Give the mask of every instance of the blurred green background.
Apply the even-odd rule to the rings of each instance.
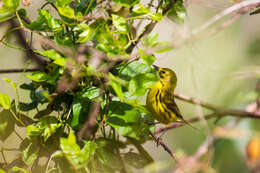
[[[165,19],[157,25],[154,31],[159,34],[159,39],[167,41],[174,45],[174,49],[170,52],[158,55],[155,64],[159,66],[172,68],[177,73],[178,79],[178,83],[176,92],[189,96],[197,97],[204,101],[217,105],[228,107],[243,109],[250,103],[256,99],[255,89],[258,76],[257,72],[260,55],[260,15],[255,15],[251,16],[247,14],[243,16],[230,26],[221,30],[215,34],[202,38],[208,31],[203,31],[199,39],[192,35],[192,31],[200,26],[221,10],[214,7],[216,5],[227,7],[231,3],[227,1],[191,1],[187,7],[187,17],[183,25],[173,23],[171,20]],[[217,172],[224,173],[239,173],[250,172],[246,163],[245,147],[248,141],[252,136],[258,133],[260,120],[244,119],[236,126],[246,133],[242,135],[232,138],[221,139],[216,142],[215,148],[211,154],[210,166]],[[178,156],[193,154],[204,141],[208,133],[207,129],[226,124],[233,117],[225,117],[215,124],[213,119],[206,124],[202,122],[196,124],[201,130],[197,131],[187,126],[172,130],[166,132],[162,139]],[[0,69],[32,67],[36,66],[33,62],[29,62],[23,52],[0,45]],[[171,172],[174,164],[172,160],[166,152],[152,141],[145,144],[145,146],[151,154],[155,160],[160,161],[160,166],[166,164],[165,168],[161,166],[161,172]],[[185,118],[198,116],[202,113],[199,107],[185,103],[181,101],[177,101]],[[4,143],[0,142],[1,147],[13,148],[19,146],[19,138],[15,135],[11,135]],[[27,80],[23,74],[0,74],[0,78],[7,77],[21,84]],[[9,94],[15,98],[15,93],[6,82],[0,81],[0,92]],[[36,18],[38,1],[34,0],[28,8],[33,14],[32,19]],[[7,160],[12,160],[15,156],[15,152],[6,152]],[[1,37],[8,28],[8,25],[1,25],[0,30]],[[26,101],[29,94],[20,92],[21,100]],[[18,42],[13,34],[8,40],[13,43]],[[205,6],[200,2],[204,2],[213,6],[213,8]],[[25,132],[17,128],[17,131],[25,137]],[[218,25],[228,19],[218,22]],[[202,110],[204,114],[208,111]],[[241,75],[242,72],[247,75]],[[215,25],[210,28],[214,29]]]

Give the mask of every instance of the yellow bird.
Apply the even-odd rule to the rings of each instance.
[[[176,103],[175,102],[174,95],[174,91],[176,87],[177,81],[177,77],[175,73],[175,72],[168,68],[161,68],[157,66],[153,65],[153,66],[157,71],[159,75],[159,79],[154,88],[150,89],[149,93],[148,93],[146,101],[146,105],[148,110],[155,119],[162,123],[167,124],[178,121],[183,122],[190,125],[187,121],[184,120]]]

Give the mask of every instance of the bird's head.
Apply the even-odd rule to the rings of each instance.
[[[177,78],[176,73],[172,70],[168,68],[161,68],[155,65],[152,66],[155,68],[159,75],[160,79],[159,78],[160,82],[162,82],[167,85],[170,85],[175,88],[177,82]]]

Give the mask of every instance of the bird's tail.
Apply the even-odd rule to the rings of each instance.
[[[192,128],[196,130],[201,130],[199,129],[198,128],[194,126],[183,118],[182,119],[181,118],[182,122],[188,125]]]

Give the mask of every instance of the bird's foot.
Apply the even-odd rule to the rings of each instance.
[[[161,136],[160,136],[155,139],[155,140],[157,147],[161,144],[160,143],[162,140]]]
[[[146,124],[151,125],[155,125],[161,123],[159,122],[149,122]]]

